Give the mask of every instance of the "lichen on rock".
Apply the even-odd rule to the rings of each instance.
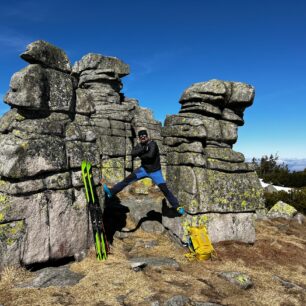
[[[267,217],[272,218],[284,218],[289,219],[293,217],[297,214],[297,210],[292,206],[282,201],[279,201],[268,211],[267,216]]]

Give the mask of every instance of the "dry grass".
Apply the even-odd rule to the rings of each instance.
[[[1,273],[0,276],[0,288],[8,288],[12,287],[13,284],[17,282],[23,281],[25,279],[29,279],[27,278],[32,277],[32,274],[28,271],[25,269],[21,267],[17,267],[11,266],[9,267],[5,267]]]
[[[115,239],[111,249],[112,253],[107,261],[101,262],[96,261],[93,248],[82,262],[72,264],[70,268],[74,271],[85,275],[78,285],[70,287],[54,287],[35,289],[27,289],[15,288],[16,284],[32,276],[32,273],[17,269],[7,269],[2,273],[0,283],[0,304],[6,305],[150,305],[153,300],[158,300],[162,302],[174,295],[181,294],[185,295],[196,301],[207,301],[219,303],[223,305],[271,305],[275,306],[296,305],[306,305],[306,291],[285,288],[277,281],[272,278],[274,274],[288,280],[306,289],[306,226],[283,220],[257,221],[257,242],[253,245],[247,245],[239,243],[229,242],[217,243],[215,247],[218,253],[218,261],[189,262],[183,256],[186,251],[170,241],[166,235],[157,235],[144,232],[140,229],[132,233],[124,240]],[[146,268],[141,272],[135,272],[130,267],[128,258],[136,256],[163,256],[173,258],[179,262],[181,269],[165,268]],[[217,276],[220,271],[237,271],[244,272],[250,275],[255,286],[248,290],[242,290]],[[158,245],[151,248],[144,248],[144,242],[156,240]],[[127,227],[134,227],[132,223],[128,220]]]

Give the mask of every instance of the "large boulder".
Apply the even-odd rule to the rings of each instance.
[[[73,79],[70,75],[51,69],[46,69],[37,64],[33,64],[26,67],[13,75],[10,84],[10,90],[6,95],[4,99],[5,102],[10,105],[16,107],[39,111],[64,111],[69,112],[73,111],[74,103],[74,83]]]
[[[292,218],[296,215],[298,211],[292,206],[282,201],[278,201],[268,212],[267,217],[272,218],[283,218],[288,219]]]
[[[40,65],[34,64],[26,67],[12,76],[10,84],[10,91],[5,95],[4,102],[12,106],[23,107],[34,109],[47,109],[47,100],[45,95],[46,87],[46,83],[44,73],[44,69]]]
[[[242,153],[236,152],[231,148],[238,138],[238,126],[243,125],[243,111],[253,103],[255,91],[251,85],[235,82],[228,82],[217,80],[211,80],[207,82],[195,83],[185,90],[180,98],[181,109],[178,115],[167,116],[162,133],[164,137],[164,144],[167,148],[167,175],[169,187],[178,198],[181,206],[194,215],[178,218],[163,216],[163,223],[174,237],[186,242],[187,227],[192,224],[205,224],[213,242],[224,240],[239,240],[244,242],[251,243],[255,241],[255,230],[253,220],[256,211],[264,207],[263,191],[252,164],[246,163]]]
[[[0,135],[0,145],[2,149],[0,153],[0,176],[17,179],[27,177],[38,175],[44,172],[59,171],[67,169],[67,163],[65,151],[65,145],[63,140],[59,138],[49,136],[39,137],[36,139],[23,139],[19,137],[18,132],[17,135],[9,134]]]
[[[0,230],[2,256],[1,259],[1,266],[11,264],[30,264],[47,261],[51,259],[59,259],[64,257],[71,256],[87,248],[90,241],[88,238],[89,234],[86,203],[84,193],[77,193],[71,189],[55,191],[48,190],[42,193],[35,193],[31,195],[21,196],[15,197],[0,193],[0,213],[2,225]]]
[[[24,52],[19,56],[26,61],[31,64],[39,64],[43,66],[55,69],[61,71],[69,73],[71,72],[71,64],[65,52],[61,49],[47,42],[42,40],[38,40],[28,45],[25,52]]]
[[[119,59],[115,57],[104,56],[100,54],[88,53],[87,55],[83,56],[81,60],[76,62],[73,67],[72,72],[75,74],[80,74],[86,70],[91,70],[94,75],[110,73],[116,74],[120,77],[127,76],[130,72],[129,65],[126,64]]]

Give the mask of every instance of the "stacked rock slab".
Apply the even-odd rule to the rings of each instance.
[[[96,145],[93,151],[98,152],[95,163],[101,167],[102,174],[110,184],[115,183],[122,179],[139,165],[139,160],[132,160],[131,152],[132,148],[135,144],[135,138],[139,129],[143,128],[147,129],[152,139],[158,142],[162,145],[161,130],[161,123],[153,119],[152,113],[150,110],[140,107],[137,100],[126,98],[120,91],[122,88],[121,78],[129,74],[129,66],[118,59],[113,57],[107,57],[97,54],[89,54],[85,56],[73,66],[72,72],[78,79],[78,87],[76,90],[76,119],[71,125],[71,135],[76,136],[75,130],[76,126],[81,130],[80,136],[87,133],[89,125],[94,130]]]
[[[135,167],[137,162],[132,160],[129,152],[134,144],[136,130],[141,125],[148,126],[149,132],[160,140],[161,123],[154,120],[150,111],[140,107],[135,99],[127,99],[120,91],[122,87],[121,78],[129,73],[129,67],[118,59],[95,54],[89,54],[85,56],[71,68],[71,64],[64,51],[44,41],[36,41],[28,46],[25,52],[20,56],[30,64],[12,76],[9,90],[4,101],[12,107],[0,120],[0,268],[6,265],[39,263],[76,255],[82,252],[92,245],[92,236],[91,229],[80,170],[81,161],[85,159],[93,163],[95,183],[98,184],[101,167],[103,173],[111,183],[121,179]],[[104,202],[104,196],[98,187],[98,196],[100,204]]]
[[[243,115],[245,108],[252,105],[254,97],[254,87],[243,83],[213,80],[206,82],[197,83],[185,90],[180,100],[182,106],[178,115],[167,116],[162,133],[167,150],[167,171],[168,183],[170,187],[178,197],[181,205],[194,215],[189,215],[183,218],[174,218],[163,217],[163,223],[173,235],[186,242],[187,226],[205,224],[213,242],[224,240],[238,240],[250,243],[255,242],[255,231],[253,220],[255,211],[262,208],[264,204],[261,186],[252,164],[246,163],[243,154],[233,151],[232,146],[237,140],[237,127],[244,124]]]
[[[13,75],[10,84],[10,89],[5,98],[5,102],[13,108],[1,118],[0,125],[0,177],[0,258],[1,266],[9,264],[31,264],[71,256],[87,248],[89,244],[89,227],[84,194],[80,188],[82,184],[74,169],[70,167],[69,153],[69,147],[66,142],[66,127],[74,119],[76,79],[71,74],[71,64],[65,53],[56,47],[44,41],[36,41],[28,46],[27,50],[20,56],[31,64]]]

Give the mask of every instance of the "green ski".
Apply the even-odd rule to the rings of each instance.
[[[107,259],[107,255],[109,251],[108,245],[106,239],[105,234],[102,217],[102,212],[97,200],[93,181],[92,168],[91,163],[83,160],[81,166],[83,183],[84,183],[86,199],[88,204],[92,225],[96,254],[97,259],[100,260]]]
[[[85,193],[87,202],[89,203],[90,200],[88,191],[88,187],[87,172],[87,163],[86,161],[82,161],[81,169],[82,171],[82,177],[85,189]]]

